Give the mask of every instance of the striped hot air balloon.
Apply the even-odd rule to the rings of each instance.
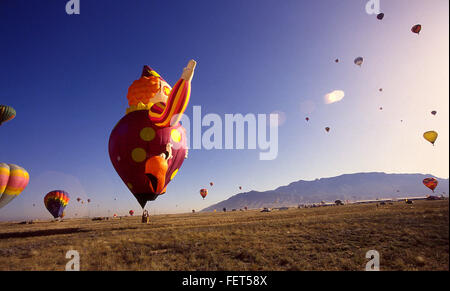
[[[56,190],[49,192],[44,198],[44,202],[45,206],[49,212],[53,215],[54,218],[62,217],[64,210],[68,203],[70,199],[70,197],[68,193],[62,190]]]
[[[423,184],[434,192],[434,190],[437,186],[438,184],[438,180],[434,178],[426,178],[423,180]]]
[[[25,189],[28,184],[29,180],[29,175],[27,171],[21,167],[13,164],[0,163],[0,209],[4,206],[10,202],[15,198]]]
[[[0,125],[1,127],[2,123],[13,119],[16,115],[16,113],[15,109],[9,106],[5,105],[0,105]]]

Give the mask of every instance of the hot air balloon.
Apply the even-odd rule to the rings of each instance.
[[[203,198],[203,199],[207,196],[208,192],[208,190],[206,189],[202,189],[200,190],[200,194]]]
[[[329,129],[331,128],[327,127],[324,129],[328,132],[331,130]]]
[[[166,193],[167,186],[175,177],[187,155],[186,132],[179,121],[189,101],[191,80],[193,76],[196,62],[191,60],[183,71],[181,78],[172,88],[161,76],[149,67],[145,66],[140,79],[133,82],[128,91],[127,97],[129,106],[125,115],[112,130],[109,141],[109,156],[116,171],[143,209],[147,202],[154,200],[160,195]]]
[[[354,61],[355,64],[359,66],[361,66],[363,62],[363,58],[361,57],[357,57]]]
[[[335,59],[335,62],[338,63],[339,61],[339,59]]]
[[[378,15],[377,13],[377,18],[378,20],[382,20],[384,17],[384,13],[379,13]]]
[[[44,202],[45,206],[47,209],[53,216],[55,218],[61,217],[62,214],[70,199],[70,197],[68,193],[62,190],[56,190],[49,192],[44,198]]]
[[[28,184],[29,180],[29,175],[27,171],[21,167],[13,164],[0,163],[0,209],[10,202],[15,198],[25,189]]]
[[[90,203],[92,201],[89,199],[87,199],[87,202]]]
[[[242,186],[239,186],[239,189],[242,190]]]
[[[210,186],[213,186],[215,184],[212,182],[210,182]]]
[[[428,131],[424,133],[423,136],[425,139],[434,145],[435,142],[438,136],[438,133],[434,131]]]
[[[412,32],[418,34],[419,34],[422,28],[423,27],[419,24],[415,24],[417,25],[414,25],[411,29]]]
[[[82,199],[78,197],[77,200],[77,202],[80,202],[81,200]]]
[[[437,113],[438,112],[434,110],[432,111],[431,112],[432,115],[436,115]]]
[[[129,211],[130,216],[133,216],[134,215],[134,211],[132,210]]]
[[[438,184],[438,180],[434,178],[426,178],[423,180],[423,184],[430,189],[431,189],[434,194],[434,189],[436,188]]]
[[[383,107],[379,107],[379,110],[383,110]]]
[[[15,109],[9,106],[5,105],[0,105],[0,127],[4,121],[5,122],[12,120],[16,116],[16,112]]]
[[[379,91],[382,92],[383,90],[383,88],[379,88]]]
[[[309,117],[306,117],[305,120],[308,121],[309,121]]]

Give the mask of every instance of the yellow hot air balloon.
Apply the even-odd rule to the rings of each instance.
[[[435,142],[438,136],[438,133],[434,131],[428,131],[424,133],[423,136],[425,139],[434,145]]]

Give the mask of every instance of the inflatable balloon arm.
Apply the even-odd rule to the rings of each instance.
[[[177,124],[181,118],[186,108],[189,101],[191,88],[191,82],[194,72],[196,66],[196,62],[194,60],[190,60],[188,64],[184,69],[182,75],[180,79],[175,85],[171,91],[164,109],[161,113],[156,113],[149,110],[149,115],[150,119],[153,123],[159,127],[173,126]],[[174,115],[176,117],[173,121]]]

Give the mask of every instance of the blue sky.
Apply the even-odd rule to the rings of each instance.
[[[299,179],[312,179],[356,172],[382,171],[390,173],[428,173],[448,179],[449,35],[448,0],[418,1],[380,1],[385,17],[381,22],[365,11],[366,0],[271,1],[267,0],[195,1],[81,1],[81,15],[65,14],[65,1],[39,1],[8,0],[0,2],[0,103],[14,106],[18,116],[0,128],[0,161],[19,165],[27,169],[31,177],[29,185],[21,195],[0,211],[0,220],[22,217],[49,217],[42,202],[44,194],[55,189],[65,189],[73,196],[67,210],[68,216],[85,215],[125,214],[129,209],[140,210],[139,205],[115,172],[108,156],[108,141],[111,130],[124,113],[127,104],[126,95],[129,85],[139,77],[143,65],[148,64],[157,71],[173,86],[190,58],[199,62],[192,83],[191,99],[186,114],[192,116],[193,105],[202,106],[202,114],[284,112],[286,120],[279,128],[279,153],[276,160],[259,161],[259,150],[191,150],[175,180],[169,184],[167,193],[146,206],[153,213],[185,212],[206,207],[238,193],[240,184],[244,191],[272,189]],[[323,102],[323,95],[337,89],[346,92],[343,101],[328,105]],[[434,148],[422,138],[422,132],[433,129],[441,133]],[[205,200],[200,199],[199,190],[211,181],[215,183]],[[73,200],[77,197],[92,198],[92,205],[82,207]],[[411,34],[410,28],[417,23],[424,25],[420,35]],[[352,63],[357,56],[363,56],[365,61],[361,68]],[[438,110],[436,117],[430,114],[430,110]],[[329,134],[324,131],[325,126],[332,127]]]

